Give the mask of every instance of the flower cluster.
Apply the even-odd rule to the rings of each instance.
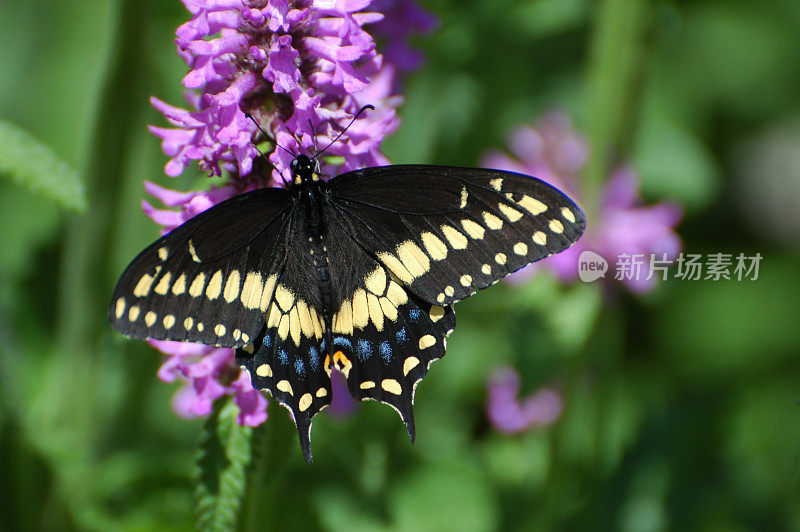
[[[190,162],[196,159],[205,170],[218,175],[224,170],[242,177],[251,173],[258,152],[252,143],[256,127],[244,114],[252,113],[282,146],[296,153],[313,152],[315,142],[325,146],[339,131],[342,123],[367,102],[378,109],[361,117],[349,130],[348,138],[331,147],[330,153],[345,157],[339,172],[388,162],[378,150],[383,137],[398,127],[395,109],[400,100],[395,94],[397,69],[408,69],[419,63],[419,57],[402,42],[410,31],[430,29],[433,20],[409,0],[382,1],[378,7],[399,18],[390,21],[378,9],[367,11],[373,0],[193,0],[183,0],[193,17],[178,29],[177,50],[191,68],[182,83],[191,90],[186,97],[195,110],[180,109],[153,98],[153,104],[177,129],[151,127],[151,131],[163,139],[162,148],[171,158],[165,169],[168,175],[180,175]],[[363,28],[369,24],[385,32],[391,55],[399,64],[378,53],[372,35]],[[288,170],[291,155],[279,149],[269,156],[276,169],[275,179]]]
[[[267,403],[266,398],[258,391],[254,389],[248,376],[240,371],[233,363],[232,349],[212,348],[199,344],[153,340],[149,340],[150,344],[169,356],[157,374],[162,381],[169,383],[185,378],[187,383],[176,395],[173,402],[173,408],[179,415],[189,418],[208,415],[212,410],[214,401],[226,395],[232,396],[240,411],[237,421],[243,425],[256,426],[264,422],[267,417],[266,411]]]
[[[497,369],[488,381],[488,397],[486,407],[487,418],[499,432],[510,434],[520,433],[537,426],[544,426],[554,423],[561,416],[563,409],[563,402],[559,393],[552,388],[542,388],[534,394],[521,400],[518,396],[520,387],[520,376],[513,368],[508,366]]]
[[[195,160],[205,172],[229,177],[227,185],[205,191],[179,192],[146,182],[146,191],[170,209],[157,209],[144,200],[142,209],[166,232],[221,201],[247,190],[277,183],[289,176],[290,152],[313,154],[332,141],[362,105],[372,104],[376,110],[362,115],[350,127],[347,135],[325,152],[336,157],[321,161],[323,173],[328,175],[389,162],[379,150],[382,139],[400,125],[395,109],[399,103],[397,72],[418,66],[421,58],[404,43],[409,33],[431,29],[434,20],[410,0],[182,0],[192,18],[177,29],[177,51],[190,68],[183,80],[190,109],[178,108],[152,97],[152,103],[174,128],[152,127],[150,131],[162,139],[162,150],[171,158],[164,169],[168,176],[179,176]],[[176,397],[176,409],[185,416],[203,416],[209,412],[213,401],[225,395],[233,395],[241,410],[240,423],[257,426],[266,419],[266,401],[239,372],[235,365],[232,350],[172,342],[150,342],[169,357],[158,375],[168,383],[180,378],[188,382]],[[255,145],[274,140],[288,151],[267,145],[268,164]],[[370,29],[386,40],[388,56],[380,54]],[[245,113],[250,113],[273,138],[262,138]]]
[[[436,26],[436,20],[433,16],[422,9],[412,0],[374,0],[371,5],[372,9],[385,14],[384,18],[371,26],[375,33],[383,38],[385,42],[383,53],[385,60],[396,66],[399,71],[408,71],[418,68],[424,59],[421,53],[411,48],[406,41],[411,33],[428,33]]]
[[[571,282],[578,277],[578,262],[581,252],[589,249],[610,260],[623,255],[667,255],[668,259],[674,259],[681,250],[681,240],[673,229],[681,219],[682,211],[678,206],[668,203],[644,205],[639,194],[639,180],[635,171],[626,165],[613,171],[604,189],[597,213],[589,213],[589,226],[585,235],[570,249],[546,259],[537,265],[530,266],[511,278],[515,280],[524,279],[538,268],[550,268],[562,281]],[[577,178],[589,156],[588,144],[573,129],[569,118],[560,113],[550,113],[535,128],[524,126],[515,130],[510,137],[510,150],[514,157],[498,152],[490,152],[483,160],[484,166],[513,171],[535,176],[563,190],[574,199],[581,199],[581,190]],[[641,293],[651,290],[657,281],[657,276],[647,280],[642,276],[622,281],[630,290]],[[611,264],[612,271],[616,270],[616,264]]]

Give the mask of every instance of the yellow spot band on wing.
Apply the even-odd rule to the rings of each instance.
[[[547,206],[540,201],[525,195],[524,194],[520,200],[517,203],[528,211],[533,215],[537,215],[542,213],[547,210]]]
[[[298,405],[299,411],[303,412],[309,408],[313,401],[313,399],[310,393],[305,393],[300,399]]]
[[[193,243],[191,239],[188,242],[188,250],[190,255],[194,262],[200,263],[201,261],[197,253]]]
[[[117,299],[115,309],[115,315],[117,319],[121,318],[125,311],[126,306],[126,302],[124,298],[122,297],[121,297]]]
[[[461,221],[461,225],[470,237],[476,240],[479,240],[483,238],[485,233],[485,228],[479,224],[472,220],[466,219]]]
[[[182,295],[186,290],[186,274],[182,273],[175,282],[172,287],[172,291],[173,295]]]
[[[276,387],[278,390],[289,394],[289,395],[293,395],[293,391],[290,383],[286,380],[282,380],[277,383]]]
[[[223,297],[227,303],[231,303],[237,298],[239,294],[240,284],[240,274],[238,270],[232,270],[230,273],[223,292]]]
[[[442,240],[432,233],[428,232],[422,232],[421,238],[426,250],[431,257],[433,259],[438,261],[446,258],[448,251],[446,246]]]
[[[398,381],[394,379],[385,379],[381,381],[381,388],[388,392],[398,396],[402,394],[402,387]]]
[[[509,221],[514,222],[518,221],[523,215],[521,212],[501,202],[498,206],[499,209],[503,214]]]
[[[503,221],[498,217],[488,211],[483,213],[483,219],[485,224],[489,229],[493,230],[497,230],[501,229],[503,225]]]
[[[419,359],[413,356],[409,356],[411,357],[406,358],[403,365],[403,372],[404,376],[407,376],[409,372],[415,368],[419,363]]]
[[[197,275],[192,282],[189,289],[189,294],[193,297],[198,297],[202,292],[205,282],[205,273],[202,272],[197,274]]]
[[[453,248],[458,250],[465,249],[468,243],[468,239],[460,232],[451,226],[445,224],[441,226],[441,228],[443,234]]]
[[[419,339],[419,347],[421,350],[433,346],[436,342],[435,338],[431,335],[425,335]]]
[[[171,272],[166,272],[159,281],[154,290],[154,292],[160,295],[166,295],[169,289],[171,277]]]

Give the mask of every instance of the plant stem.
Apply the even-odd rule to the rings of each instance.
[[[650,8],[648,0],[604,0],[598,5],[594,20],[594,27],[590,47],[586,86],[588,107],[588,130],[591,152],[584,177],[584,202],[591,221],[596,225],[603,186],[616,160],[616,154],[627,149],[635,124],[636,111],[646,37],[650,19]]]

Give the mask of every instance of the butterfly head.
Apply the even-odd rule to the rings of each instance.
[[[294,158],[290,164],[294,185],[300,185],[305,183],[309,183],[313,181],[319,181],[319,171],[316,158],[301,154]]]

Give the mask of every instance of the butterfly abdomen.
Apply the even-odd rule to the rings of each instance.
[[[315,269],[315,276],[318,281],[318,286],[323,306],[323,322],[325,326],[325,334],[328,346],[332,346],[332,317],[335,303],[334,300],[330,269],[330,262],[325,245],[322,242],[321,235],[312,235],[309,239],[309,250],[312,255]]]

